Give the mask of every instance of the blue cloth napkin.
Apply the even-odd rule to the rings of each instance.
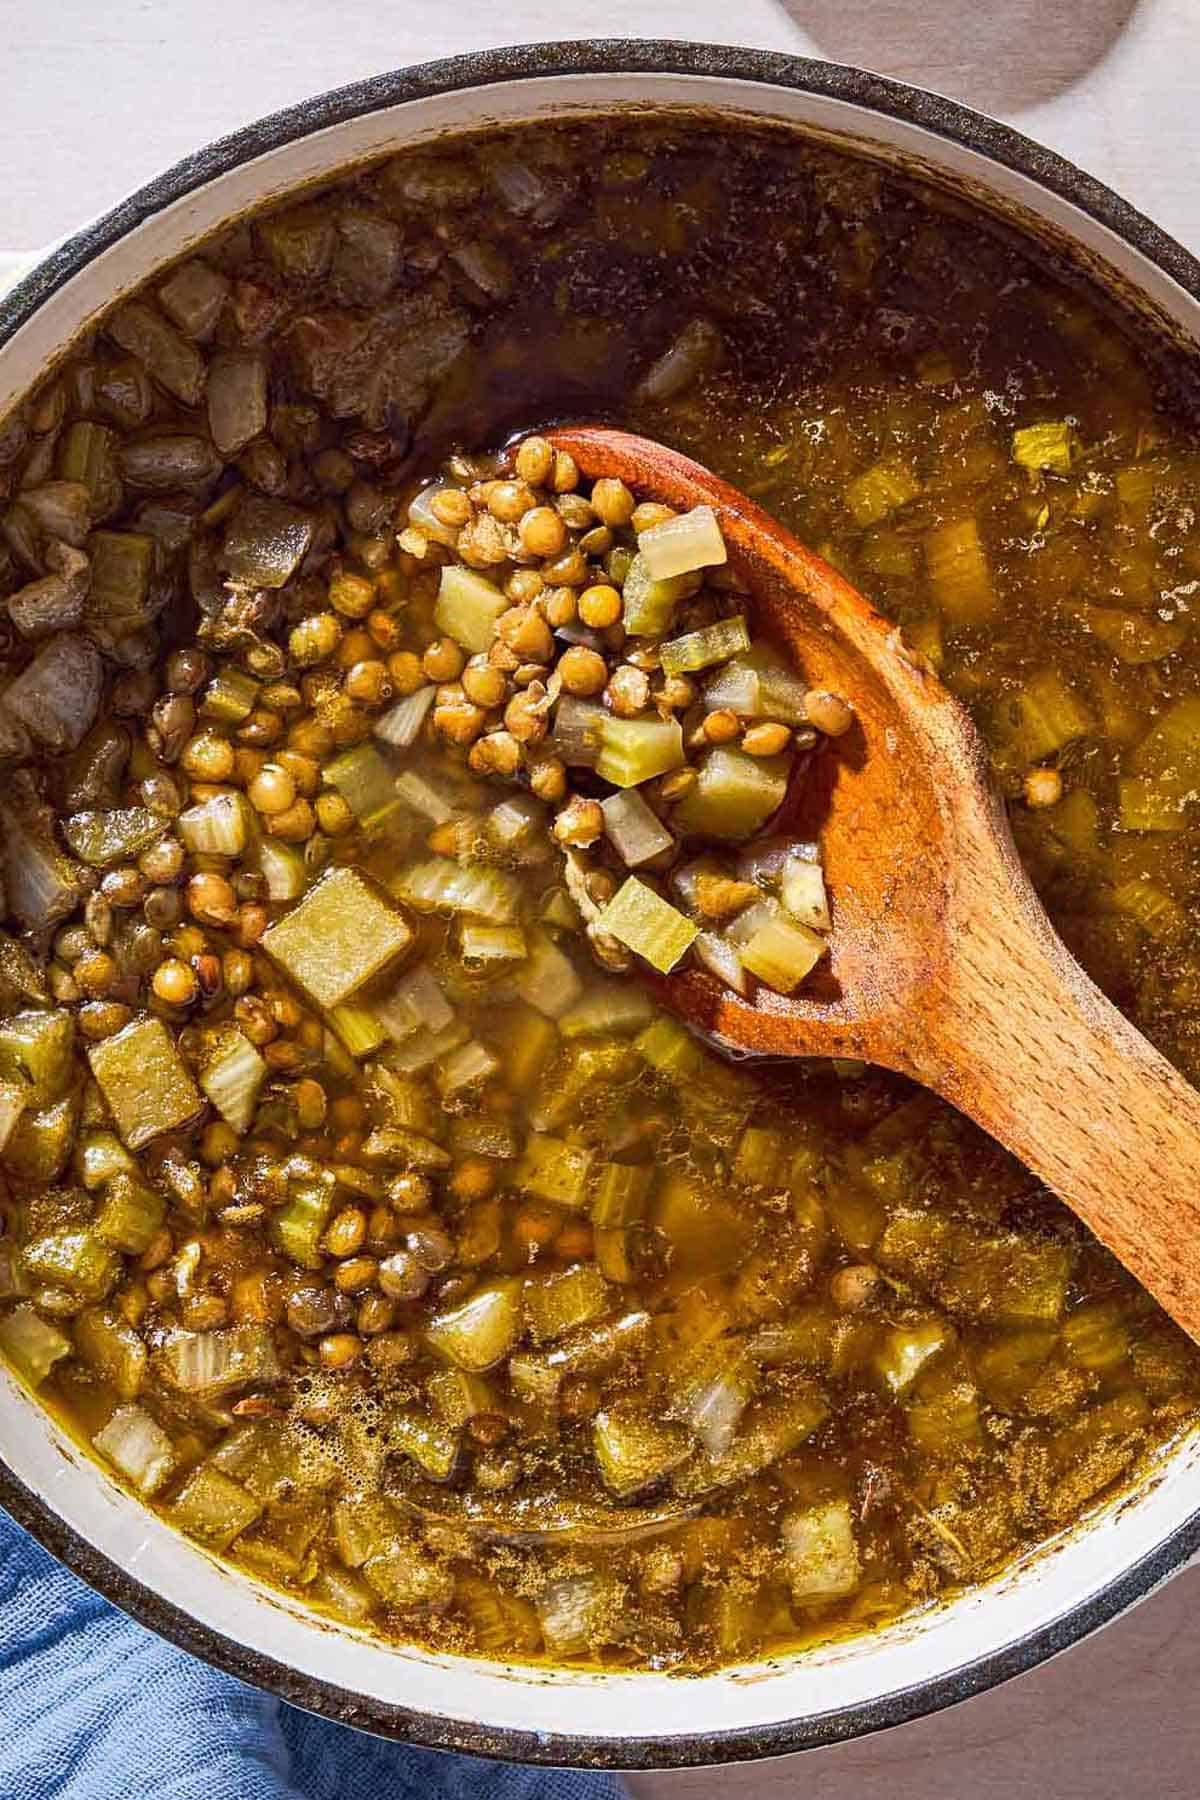
[[[5,1800],[486,1800],[620,1800],[626,1791],[617,1776],[518,1767],[395,1745],[297,1710],[178,1651],[129,1619],[68,1572],[0,1511],[0,1795]]]

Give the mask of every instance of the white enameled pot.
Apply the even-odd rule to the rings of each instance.
[[[1186,1563],[1200,1543],[1200,1435],[1178,1444],[1129,1492],[995,1582],[868,1637],[790,1658],[688,1680],[649,1674],[540,1671],[393,1648],[309,1614],[300,1604],[226,1568],[129,1499],[5,1373],[0,1373],[0,1500],[66,1562],[144,1622],[204,1657],[315,1711],[420,1743],[542,1762],[647,1767],[739,1760],[834,1742],[934,1710],[1029,1667],[1117,1615]],[[1074,258],[1186,347],[1200,340],[1200,267],[1180,248],[1101,185],[1016,134],[934,96],[832,65],[734,49],[653,43],[574,43],[487,53],[378,78],[281,114],[188,160],[42,260],[0,304],[0,415],[117,296],[254,206],[367,159],[463,129],[619,109],[700,109],[734,123],[747,117],[781,122],[920,174],[973,199]]]

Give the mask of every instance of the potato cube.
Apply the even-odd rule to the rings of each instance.
[[[262,946],[275,963],[324,1010],[335,1008],[408,948],[414,936],[398,906],[357,869],[345,865],[329,871],[290,912],[273,925],[262,938]]]

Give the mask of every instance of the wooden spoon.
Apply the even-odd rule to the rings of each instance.
[[[1101,994],[1058,939],[1018,859],[1002,802],[990,784],[986,752],[966,713],[860,593],[746,497],[688,458],[646,439],[599,427],[571,427],[548,433],[590,480],[610,475],[680,511],[705,502],[716,508],[733,568],[755,598],[756,626],[794,658],[810,685],[840,694],[855,708],[856,727],[816,761],[806,836],[819,836],[834,916],[829,963],[790,999],[760,987],[753,1001],[745,1001],[698,967],[663,978],[644,971],[660,1002],[720,1048],[740,1055],[860,1058],[901,1072],[939,1093],[1013,1152],[1077,1214],[1193,1338],[1200,1342],[1200,1096]]]

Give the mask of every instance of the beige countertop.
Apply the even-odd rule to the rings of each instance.
[[[743,0],[733,14],[718,0],[511,0],[503,7],[474,0],[444,6],[355,0],[0,0],[0,41],[4,43],[5,103],[0,112],[0,248],[27,250],[66,234],[177,157],[269,110],[378,70],[481,46],[558,37],[647,35],[745,43],[856,62],[939,89],[1008,119],[1106,179],[1194,250],[1200,251],[1200,180],[1192,148],[1200,0]],[[1200,1571],[1185,1576],[1108,1630],[1042,1669],[941,1715],[856,1744],[744,1769],[637,1778],[635,1793],[663,1800],[1009,1800],[1015,1793],[1053,1800],[1122,1800],[1147,1786],[1158,1800],[1181,1800],[1200,1791],[1200,1630],[1190,1610],[1200,1599]]]

